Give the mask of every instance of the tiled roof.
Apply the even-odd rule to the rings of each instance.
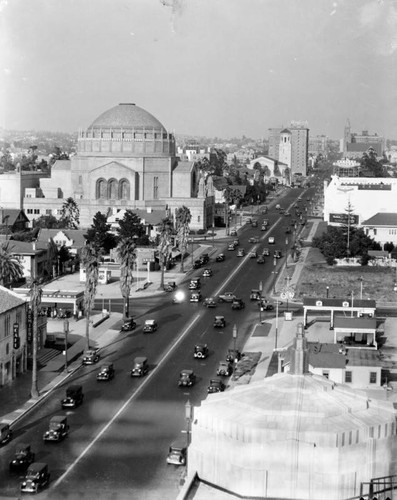
[[[381,226],[392,227],[397,228],[397,213],[379,213],[379,212],[361,224],[364,226],[370,226],[383,227]]]
[[[23,215],[26,221],[30,221],[29,220],[23,211],[24,210],[16,209],[0,209],[0,215],[2,218],[0,221],[0,226],[4,224],[6,224],[10,227],[14,225],[17,219],[21,212],[22,212]],[[5,218],[8,217],[7,221]]]
[[[24,304],[26,303],[25,300],[21,299],[17,294],[10,290],[0,285],[0,314],[7,312],[9,310]]]
[[[46,251],[47,247],[47,243],[39,242],[36,243],[36,250],[33,249],[33,243],[29,242],[14,240],[8,240],[8,250],[11,254],[22,255],[34,255],[41,252]]]
[[[49,239],[53,239],[60,232],[65,234],[68,239],[73,241],[72,248],[81,248],[85,245],[86,241],[85,235],[87,232],[87,230],[77,229],[52,229],[42,228],[39,232],[37,238],[37,242],[41,244],[47,244]]]

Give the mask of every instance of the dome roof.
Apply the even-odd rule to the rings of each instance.
[[[91,124],[89,128],[113,129],[122,128],[126,129],[131,128],[139,129],[142,128],[150,129],[148,128],[161,129],[165,132],[165,127],[152,115],[145,110],[132,103],[120,103],[120,104],[104,112]]]

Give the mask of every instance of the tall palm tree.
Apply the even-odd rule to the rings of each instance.
[[[0,244],[0,285],[8,284],[16,280],[21,278],[23,275],[23,267],[21,263],[11,254],[9,247],[9,242]]]
[[[226,235],[228,236],[230,232],[229,223],[229,206],[233,201],[233,189],[229,186],[227,186],[223,193],[224,202],[225,206],[225,210],[226,228]]]
[[[129,319],[129,300],[130,292],[133,281],[133,272],[136,259],[136,252],[135,250],[136,246],[132,238],[121,238],[116,248],[116,252],[120,263],[120,287],[124,302],[124,318]]]
[[[159,254],[159,258],[161,273],[161,277],[160,288],[164,288],[164,272],[165,268],[170,252],[172,242],[171,239],[173,226],[172,221],[168,218],[163,218],[160,226],[159,237],[159,243],[158,248]]]
[[[177,238],[179,245],[181,253],[181,272],[184,272],[184,258],[186,251],[187,243],[187,239],[189,232],[189,225],[191,221],[191,214],[190,210],[186,206],[182,206],[176,210],[175,214],[177,234]]]
[[[31,397],[38,397],[39,395],[38,383],[37,370],[37,361],[38,339],[38,312],[41,301],[42,293],[42,289],[36,280],[33,280],[30,290],[30,306],[32,310],[33,316],[33,349],[32,356],[33,354],[32,365],[32,376]]]
[[[81,260],[86,272],[86,278],[84,294],[84,304],[86,320],[86,349],[90,349],[89,333],[91,312],[93,308],[97,289],[100,258],[100,254],[97,253],[91,244],[87,244],[81,251]]]

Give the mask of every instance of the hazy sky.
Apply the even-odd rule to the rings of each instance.
[[[30,129],[74,132],[80,127],[86,128],[99,114],[121,102],[133,102],[153,114],[170,132],[222,137],[247,136],[258,138],[268,137],[268,127],[287,126],[291,120],[306,120],[313,134],[325,134],[332,138],[341,138],[346,119],[350,118],[353,132],[365,129],[397,140],[397,0],[53,0],[0,0],[0,40],[1,76],[0,125],[8,129]]]

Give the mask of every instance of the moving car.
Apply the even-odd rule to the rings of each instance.
[[[183,291],[180,290],[176,292],[173,298],[172,304],[178,304],[183,303],[185,299],[185,295]]]
[[[291,231],[290,227],[286,227],[285,232],[286,234],[290,234],[291,232]]]
[[[260,300],[261,298],[261,291],[257,289],[252,289],[250,293],[250,300]]]
[[[218,378],[214,378],[216,379],[211,379],[208,387],[207,390],[208,393],[213,393],[222,392],[224,391],[226,387],[222,380]]]
[[[121,328],[121,331],[125,332],[134,330],[136,327],[136,322],[132,319],[127,319],[129,320],[125,320]]]
[[[236,297],[234,293],[230,292],[226,292],[218,296],[219,303],[220,302],[233,302],[233,301]]]
[[[273,236],[269,236],[268,241],[269,244],[275,244],[275,238]]]
[[[231,375],[233,372],[233,367],[231,363],[225,361],[221,361],[218,366],[216,374],[219,376],[231,376]]]
[[[9,469],[10,473],[16,473],[25,472],[29,466],[33,463],[35,458],[35,454],[31,450],[31,445],[29,444],[19,443],[16,449],[14,458],[10,461],[9,465]]]
[[[115,371],[113,365],[113,363],[109,363],[102,365],[99,372],[96,377],[98,382],[99,381],[108,381],[114,378]]]
[[[205,277],[212,277],[213,273],[211,269],[207,268],[203,270],[203,272],[202,276]]]
[[[237,237],[233,242],[235,246],[238,246],[239,244],[239,240]]]
[[[224,328],[226,325],[225,317],[223,316],[215,316],[213,326],[217,328]]]
[[[36,493],[43,488],[49,484],[50,476],[47,464],[45,463],[34,462],[29,466],[24,479],[21,484],[20,487],[21,492],[32,493]]]
[[[202,267],[203,264],[201,260],[195,260],[193,266],[194,269],[198,269],[198,268]]]
[[[178,441],[171,444],[169,448],[169,452],[167,456],[167,463],[178,466],[186,464],[186,460],[187,450],[186,441]]]
[[[49,429],[44,433],[43,438],[44,442],[48,442],[50,441],[54,442],[58,442],[62,440],[67,436],[69,431],[69,427],[67,421],[67,417],[62,415],[56,415],[51,418],[49,424]]]
[[[278,259],[282,257],[282,254],[280,250],[275,250],[274,253],[274,258]]]
[[[98,362],[100,358],[100,356],[98,352],[98,349],[90,349],[85,351],[84,350],[83,357],[83,362],[82,360],[83,365],[89,365],[94,364]]]
[[[258,257],[257,262],[259,264],[264,264],[265,262],[264,256],[262,255]]]
[[[216,262],[223,262],[225,259],[225,255],[222,253],[221,253],[216,257],[215,261],[216,259]]]
[[[259,238],[257,237],[252,237],[250,238],[249,238],[248,242],[251,243],[255,244],[258,243],[259,243]]]
[[[171,292],[175,290],[177,286],[175,281],[171,282],[169,282],[164,285],[164,291],[169,292]]]
[[[82,387],[81,385],[70,385],[66,390],[66,397],[62,400],[61,404],[63,409],[66,408],[75,408],[80,405],[82,404],[84,396],[83,394]]]
[[[209,262],[210,258],[209,259],[209,254],[207,253],[203,253],[199,258],[199,259],[202,263],[203,265]]]
[[[258,227],[258,221],[257,220],[253,220],[252,223],[252,227],[256,227],[254,228]]]
[[[272,305],[268,300],[264,299],[263,299],[259,302],[258,306],[260,307],[261,311],[272,310],[274,309],[273,303]]]
[[[157,321],[153,319],[147,319],[149,320],[145,320],[145,323],[143,329],[143,333],[152,333],[156,331],[158,327]]]
[[[261,230],[262,231],[266,231],[268,228],[268,226],[263,224],[262,223]]]
[[[269,248],[265,247],[264,246],[262,253],[262,255],[266,256],[270,256],[270,252]]]
[[[237,257],[244,257],[245,255],[245,250],[242,248],[238,250]]]
[[[185,369],[181,371],[180,376],[178,382],[178,386],[181,387],[190,387],[195,384],[196,380],[196,376],[193,371],[193,370],[189,369]]]
[[[191,279],[191,280],[188,287],[191,290],[196,290],[200,288],[201,286],[200,278],[193,278],[195,279]]]
[[[209,354],[208,344],[196,344],[194,348],[194,358],[203,359],[207,358]]]
[[[249,254],[249,258],[257,258],[257,252],[255,251],[251,251]]]
[[[235,310],[239,310],[244,308],[245,306],[244,300],[237,298],[233,300],[231,308]]]
[[[235,362],[236,363],[240,360],[242,356],[241,352],[237,349],[228,349],[228,352],[225,359],[226,359],[226,362],[231,363]]]
[[[7,443],[11,440],[12,436],[12,432],[8,423],[0,423],[0,444],[2,445]]]
[[[269,221],[268,219],[265,219],[262,221],[262,225],[265,226],[269,226]]]
[[[136,357],[133,362],[133,367],[130,373],[132,378],[133,377],[140,377],[148,373],[149,369],[148,361],[147,357],[141,357]]]
[[[200,291],[196,291],[191,293],[190,302],[200,302],[202,298]]]
[[[237,231],[236,229],[232,229],[231,231],[230,229],[230,236],[237,236]]]
[[[210,297],[205,299],[204,298],[203,305],[209,308],[213,308],[217,307],[217,304],[214,298]]]
[[[228,246],[228,251],[234,251],[236,246],[236,245],[233,244],[235,243],[229,243]]]
[[[284,216],[288,216],[286,217],[291,216],[291,213],[289,211],[285,211]]]

